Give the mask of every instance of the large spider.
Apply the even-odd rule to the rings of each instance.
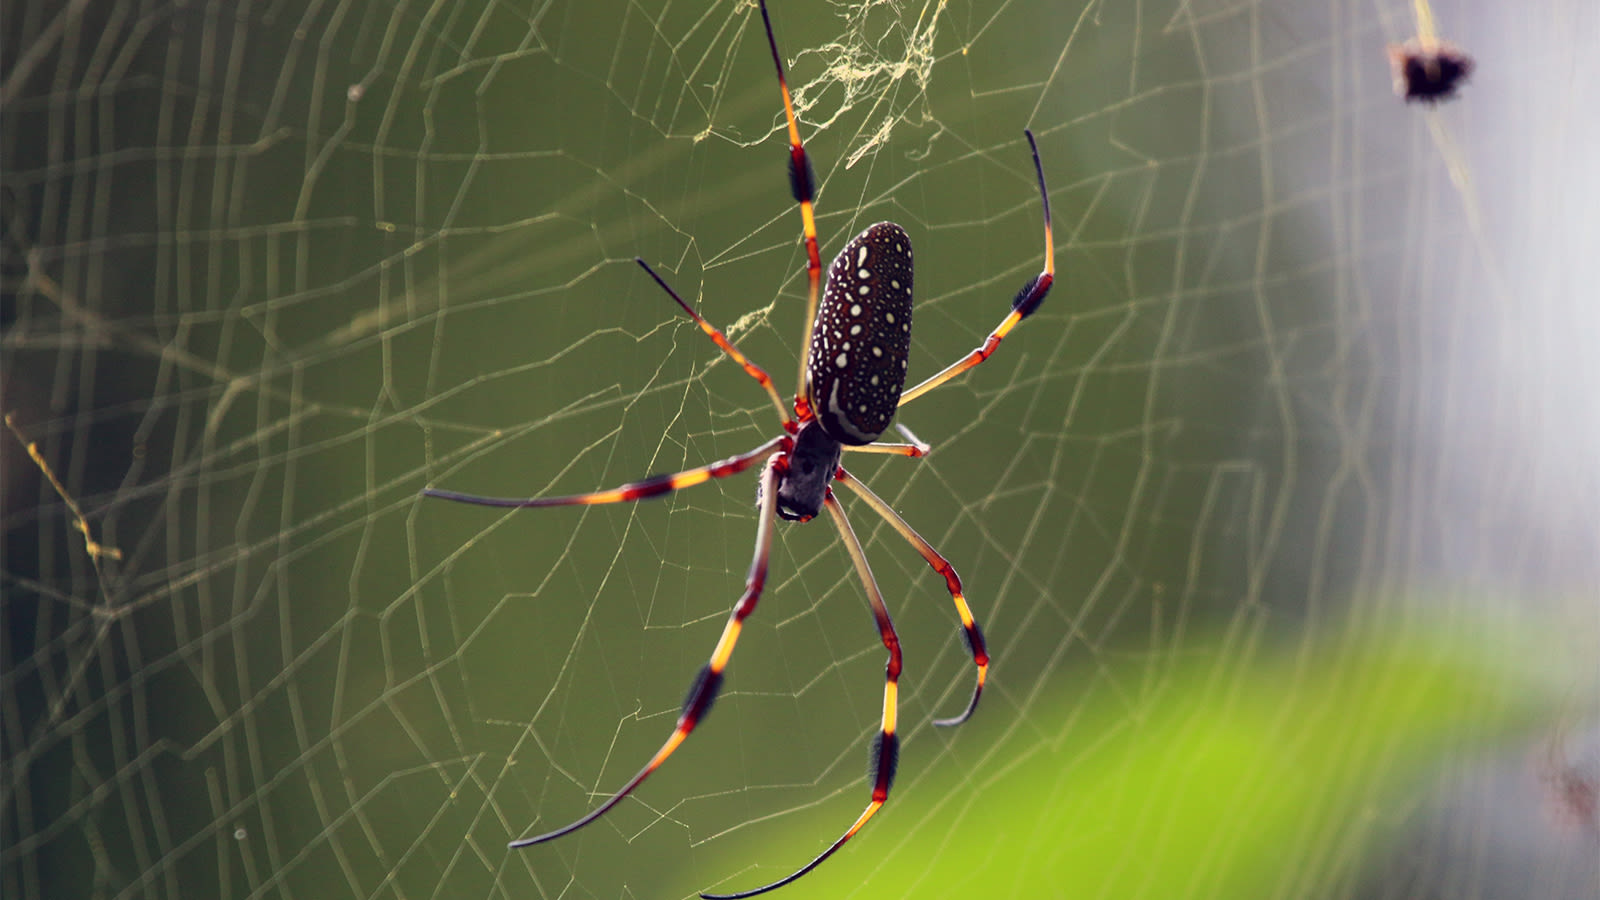
[[[891,423],[897,408],[985,361],[1014,326],[1037,309],[1053,284],[1054,258],[1048,194],[1034,136],[1026,130],[1041,194],[1044,226],[1044,267],[1018,291],[1009,313],[980,345],[960,360],[902,394],[910,344],[913,272],[911,242],[902,227],[888,221],[874,224],[848,242],[831,263],[819,308],[820,259],[814,213],[814,173],[804,150],[765,0],[760,5],[788,123],[790,185],[800,208],[808,260],[808,303],[803,345],[807,347],[791,417],[767,372],[745,357],[725,336],[696,312],[642,259],[636,260],[718,346],[766,390],[779,414],[784,433],[747,452],[712,464],[592,493],[526,499],[485,497],[429,488],[427,496],[486,506],[523,508],[631,502],[733,475],[762,461],[756,546],[746,585],[709,659],[694,681],[672,734],[641,770],[606,801],[582,818],[556,830],[510,843],[516,849],[564,837],[598,819],[632,792],[682,744],[711,708],[746,618],[753,612],[767,579],[774,516],[803,523],[825,509],[833,520],[867,594],[888,658],[881,728],[871,756],[872,798],[855,822],[816,858],[788,876],[764,886],[732,894],[700,894],[709,900],[751,897],[791,883],[818,866],[861,829],[886,802],[897,763],[897,682],[902,666],[900,642],[861,545],[830,486],[842,483],[905,538],[946,582],[977,669],[976,687],[964,712],[933,724],[955,726],[972,716],[984,686],[989,659],[981,631],[964,597],[962,584],[952,565],[882,500],[840,465],[843,450],[922,457],[930,448],[902,429],[911,444],[875,443]]]

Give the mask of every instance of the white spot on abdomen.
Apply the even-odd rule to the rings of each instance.
[[[841,380],[835,380],[826,401],[825,409],[830,421],[836,424],[853,437],[864,442],[869,442],[876,439],[877,435],[865,433],[859,430],[849,418],[847,408],[840,404],[839,395]]]

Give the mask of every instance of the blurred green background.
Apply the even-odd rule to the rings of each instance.
[[[642,256],[791,393],[806,289],[799,217],[788,192],[781,107],[753,3],[145,3],[7,4],[3,28],[4,440],[3,894],[7,897],[686,897],[780,878],[827,846],[867,801],[864,763],[879,722],[883,653],[844,551],[826,524],[779,528],[768,589],[741,642],[715,714],[635,796],[578,836],[517,853],[504,843],[567,823],[616,788],[659,746],[742,585],[756,528],[750,474],[637,505],[508,513],[420,499],[425,485],[501,496],[588,491],[741,453],[777,432],[767,400],[631,262]],[[1583,4],[1553,4],[1544,20],[1440,7],[1441,25],[1485,63],[1456,105],[1409,108],[1391,94],[1383,47],[1413,32],[1408,4],[778,1],[772,11],[817,174],[824,260],[870,222],[898,220],[916,242],[915,382],[978,344],[1041,262],[1039,209],[1023,127],[1037,134],[1056,218],[1057,288],[990,361],[900,416],[936,450],[925,460],[851,456],[847,464],[956,564],[996,659],[982,708],[961,730],[931,728],[964,704],[973,674],[943,583],[898,536],[844,496],[904,640],[901,772],[889,805],[842,853],[779,897],[1403,897],[1592,896],[1600,524],[1589,285],[1596,178],[1581,162],[1595,126]],[[79,523],[115,554],[88,554]]]

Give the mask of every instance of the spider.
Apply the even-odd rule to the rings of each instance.
[[[1464,51],[1450,43],[1441,41],[1425,41],[1414,38],[1388,48],[1395,93],[1409,102],[1416,101],[1431,104],[1437,104],[1454,98],[1459,88],[1471,75],[1475,67],[1475,60]]]
[[[1475,60],[1462,49],[1440,38],[1429,0],[1416,0],[1414,7],[1417,29],[1417,35],[1400,44],[1391,44],[1387,49],[1392,72],[1394,92],[1408,102],[1415,101],[1433,105],[1452,99],[1460,87],[1470,76],[1475,68]]]
[[[853,824],[818,856],[788,876],[757,888],[730,894],[700,893],[706,900],[731,900],[755,896],[796,881],[831,856],[862,828],[887,801],[898,758],[897,681],[903,667],[899,639],[863,549],[830,485],[843,484],[905,539],[943,579],[956,608],[976,671],[976,684],[966,708],[957,716],[933,721],[941,727],[962,724],[974,713],[985,683],[989,659],[982,633],[964,596],[962,583],[953,566],[881,499],[840,464],[844,450],[923,457],[930,448],[901,426],[908,443],[877,443],[899,407],[987,360],[1010,330],[1039,307],[1054,281],[1054,256],[1048,193],[1035,139],[1026,129],[1044,211],[1044,267],[1016,295],[1010,312],[975,350],[921,383],[904,392],[912,312],[912,249],[906,231],[890,221],[874,224],[848,242],[831,264],[818,307],[821,266],[814,211],[814,172],[804,150],[765,0],[759,3],[788,123],[790,187],[801,212],[807,257],[808,303],[799,381],[791,416],[767,372],[744,356],[721,332],[696,312],[642,259],[635,260],[727,356],[762,386],[776,407],[784,431],[751,451],[703,466],[591,493],[522,499],[488,497],[428,488],[426,496],[491,507],[520,508],[620,503],[645,499],[740,473],[760,462],[756,545],[746,584],[709,659],[694,680],[672,733],[642,769],[592,812],[557,830],[511,842],[510,848],[524,848],[570,834],[597,820],[629,795],[679,747],[705,717],[718,693],[745,619],[753,612],[767,579],[774,517],[804,523],[826,509],[864,586],[888,659],[881,726],[871,751],[871,800]]]

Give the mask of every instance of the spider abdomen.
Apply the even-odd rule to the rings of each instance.
[[[911,243],[905,231],[890,221],[872,225],[847,243],[830,265],[813,332],[807,360],[807,397],[826,434],[843,444],[864,445],[876,440],[890,425],[904,387],[911,332],[913,265]]]

